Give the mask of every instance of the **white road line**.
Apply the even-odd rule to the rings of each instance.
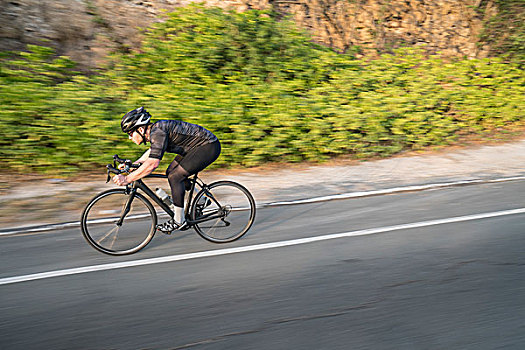
[[[335,239],[367,235],[417,228],[468,221],[519,214],[525,213],[525,208],[519,208],[517,209],[484,213],[426,221],[368,229],[298,239],[254,245],[240,247],[206,251],[161,257],[107,264],[81,267],[19,276],[9,277],[0,279],[0,285],[5,285],[36,280],[93,272],[148,265],[194,259],[240,253],[298,245]]]

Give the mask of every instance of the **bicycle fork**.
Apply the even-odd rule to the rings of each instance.
[[[133,189],[126,188],[126,192],[130,191],[129,192],[129,196],[126,201],[122,208],[119,220],[116,223],[117,226],[121,227],[126,216],[129,212],[131,207],[131,204],[135,196],[136,191],[137,190]]]

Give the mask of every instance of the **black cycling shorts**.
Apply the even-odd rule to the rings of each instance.
[[[221,146],[218,140],[211,143],[206,144],[189,150],[179,162],[180,166],[184,169],[191,174],[195,174],[201,171],[211,164],[219,157],[221,150]]]

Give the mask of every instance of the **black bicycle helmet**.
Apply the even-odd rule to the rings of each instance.
[[[133,110],[125,114],[122,118],[121,124],[121,128],[124,133],[128,133],[135,130],[140,127],[150,124],[151,115],[143,107],[138,108]]]

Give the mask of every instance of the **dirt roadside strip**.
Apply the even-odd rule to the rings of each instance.
[[[365,162],[338,162],[321,165],[301,165],[271,166],[264,169],[249,169],[234,171],[219,170],[204,172],[201,177],[207,182],[223,179],[227,179],[239,182],[246,186],[253,194],[259,207],[271,205],[280,205],[332,199],[351,198],[403,191],[413,191],[439,187],[474,184],[479,182],[525,179],[525,139],[502,144],[462,148],[450,148],[440,151]],[[101,174],[98,179],[84,182],[68,181],[53,179],[24,181],[2,191],[0,195],[0,235],[29,232],[40,232],[63,227],[77,226],[81,211],[90,198],[102,190],[115,187],[112,183],[105,184],[105,175]],[[153,179],[146,182],[153,188],[161,186],[168,190],[168,184],[162,180]]]

